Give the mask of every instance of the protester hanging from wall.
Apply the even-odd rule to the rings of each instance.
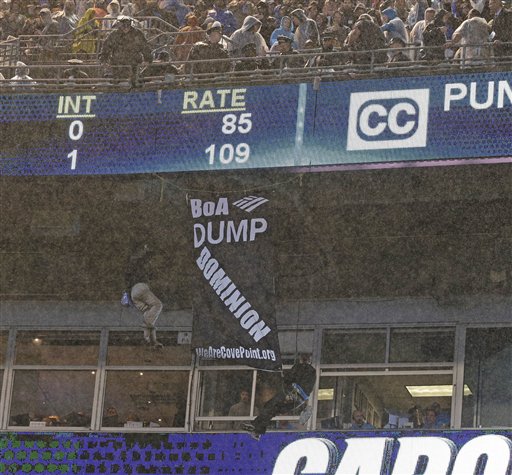
[[[130,296],[134,306],[143,314],[144,340],[146,344],[159,348],[163,346],[157,339],[155,325],[163,307],[162,303],[151,290],[149,285],[150,277],[151,251],[147,243],[136,243],[132,253],[128,261],[125,277],[126,288]]]
[[[284,372],[282,381],[283,385],[278,390],[275,396],[266,402],[260,413],[251,423],[243,424],[243,428],[250,433],[252,437],[258,440],[266,431],[271,422],[272,418],[279,414],[286,413],[296,410],[307,404],[307,402],[316,382],[316,372],[310,362],[311,354],[303,352],[299,354],[299,361],[293,365],[291,369]],[[301,421],[305,423],[307,419]]]

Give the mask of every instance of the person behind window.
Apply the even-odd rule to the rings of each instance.
[[[258,440],[266,431],[271,422],[272,418],[279,414],[290,412],[304,404],[308,400],[309,396],[313,389],[316,381],[316,371],[310,363],[311,354],[307,353],[300,353],[298,362],[294,364],[290,370],[284,372],[282,382],[282,386],[277,392],[275,396],[266,402],[259,415],[250,423],[241,426],[250,433],[252,437]]]
[[[230,407],[229,412],[227,416],[234,417],[250,416],[251,401],[250,392],[245,388],[240,391],[240,401]],[[243,421],[232,421],[232,428],[236,430],[242,429]],[[258,415],[258,411],[255,407],[255,415]]]
[[[440,429],[442,428],[442,424],[437,420],[437,415],[436,410],[432,407],[428,407],[425,411],[425,417],[424,422],[423,429]]]
[[[144,330],[143,333],[145,343],[160,349],[163,345],[157,339],[155,324],[161,312],[163,307],[162,303],[151,290],[149,286],[150,276],[149,267],[151,259],[150,249],[147,243],[138,243],[129,259],[125,276],[126,288],[130,291],[130,295],[134,305],[143,315]]]
[[[449,412],[446,412],[442,410],[440,405],[438,402],[434,402],[431,406],[434,410],[436,413],[436,420],[438,424],[442,428],[449,428],[450,426],[450,416]]]
[[[122,425],[119,419],[119,415],[117,409],[113,406],[111,406],[106,409],[105,414],[103,418],[102,425],[106,427],[118,427]]]
[[[354,410],[352,414],[352,418],[353,422],[350,428],[352,430],[368,430],[376,428],[371,424],[367,422],[366,421],[363,412],[359,410]]]

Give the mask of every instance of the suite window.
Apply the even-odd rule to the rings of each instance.
[[[357,410],[362,412],[368,424],[377,429],[411,428],[422,429],[440,429],[450,427],[452,402],[454,396],[453,373],[455,334],[454,328],[389,327],[372,329],[325,330],[323,335],[321,373],[317,399],[317,429],[350,429],[352,425],[352,413]],[[430,410],[435,407],[435,422]]]
[[[113,331],[109,332],[109,340],[107,358],[107,364],[115,366],[144,366],[148,365],[163,366],[185,366],[190,367],[192,362],[191,353],[191,346],[187,337],[186,332],[180,332],[158,331],[158,340],[163,344],[163,348],[157,350],[151,346],[144,344],[142,328],[140,332],[126,331]]]
[[[186,419],[187,395],[190,371],[155,371],[145,369],[141,370],[129,370],[107,371],[102,427],[120,427],[136,429],[145,428],[184,428]]]
[[[16,338],[16,348],[15,365],[97,365],[98,361],[100,334],[99,332],[80,332],[71,330],[65,331],[18,331]]]
[[[221,369],[217,370],[205,370],[200,373],[200,384],[197,403],[196,429],[201,430],[231,430],[234,428],[233,419],[229,415],[231,407],[240,402],[240,397],[242,390],[249,392],[249,397],[252,401],[252,396],[253,380],[255,371],[248,369]],[[251,406],[251,410],[247,415],[248,419],[253,411]]]
[[[376,429],[437,429],[450,428],[451,404],[453,390],[452,375],[444,372],[418,372],[418,374],[407,374],[397,371],[391,374],[383,372],[379,375],[329,376],[321,377],[318,395],[317,429],[351,429],[353,410],[362,411],[366,421]],[[436,407],[436,423],[428,423],[427,418],[427,408]]]
[[[323,335],[321,364],[359,364],[380,363],[385,361],[387,333],[385,329],[381,330],[367,330],[360,329],[356,330],[326,330]]]
[[[7,346],[8,340],[8,332],[6,331],[0,331],[0,367],[4,367],[2,366],[5,365],[6,357]]]
[[[398,328],[391,330],[390,349],[390,354],[389,361],[392,363],[414,363],[453,362],[454,350],[454,329],[434,329],[426,328],[420,329]]]
[[[121,427],[131,429],[167,427],[181,429],[185,427],[187,415],[187,401],[192,362],[189,332],[158,331],[158,340],[163,344],[162,348],[156,349],[145,344],[142,331],[110,331],[108,337],[105,396],[103,402],[102,427]]]
[[[97,376],[100,336],[100,332],[49,330],[17,331],[13,372],[14,373],[9,421],[10,426],[28,426],[32,429],[51,427],[90,427],[94,392]]]
[[[37,429],[48,427],[72,426],[77,427],[90,427],[91,413],[96,376],[94,370],[15,370],[9,426],[27,426]]]
[[[512,326],[504,328],[469,328],[466,332],[465,359],[464,364],[464,389],[462,416],[462,427],[512,427]]]

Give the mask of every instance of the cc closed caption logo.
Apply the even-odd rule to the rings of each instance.
[[[429,89],[414,89],[412,90],[367,92],[350,94],[350,101],[347,144],[347,151],[358,150],[426,147],[429,101]]]

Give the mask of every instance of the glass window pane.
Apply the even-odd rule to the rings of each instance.
[[[355,410],[361,411],[364,419],[371,426],[362,428],[413,428],[436,429],[449,427],[451,409],[452,375],[440,374],[389,375],[375,376],[349,376],[321,377],[318,398],[317,429],[352,429],[352,415]],[[435,406],[435,423],[426,410]]]
[[[312,353],[313,349],[314,331],[299,331],[279,331],[279,340],[282,360],[283,364],[294,364],[296,357],[299,352],[308,352]]]
[[[321,363],[326,364],[350,364],[381,363],[385,363],[386,339],[386,330],[373,330],[369,331],[361,330],[328,330],[324,332],[323,338]]]
[[[106,427],[178,427],[183,428],[185,423],[188,386],[190,371],[108,371],[106,380],[105,407],[102,425]]]
[[[418,362],[452,362],[454,353],[454,329],[393,329],[391,332],[390,357],[390,362],[409,362],[413,363]]]
[[[14,382],[9,425],[28,426],[32,421],[37,423],[32,426],[72,426],[89,427],[95,382],[95,371],[57,371],[15,370]]]
[[[512,427],[512,328],[488,328],[486,329],[468,329],[466,335],[463,409],[462,414],[462,427]]]
[[[21,331],[17,333],[16,342],[16,351],[15,364],[80,365],[97,365],[99,348],[100,332],[60,331]]]
[[[0,365],[4,365],[5,363],[7,347],[8,339],[8,332],[6,331],[0,331]]]
[[[164,346],[160,349],[156,349],[144,343],[142,331],[138,332],[112,332],[109,333],[109,341],[107,361],[107,365],[124,365],[185,366],[191,365],[191,344],[179,344],[179,332],[174,332],[158,331],[158,339]]]

